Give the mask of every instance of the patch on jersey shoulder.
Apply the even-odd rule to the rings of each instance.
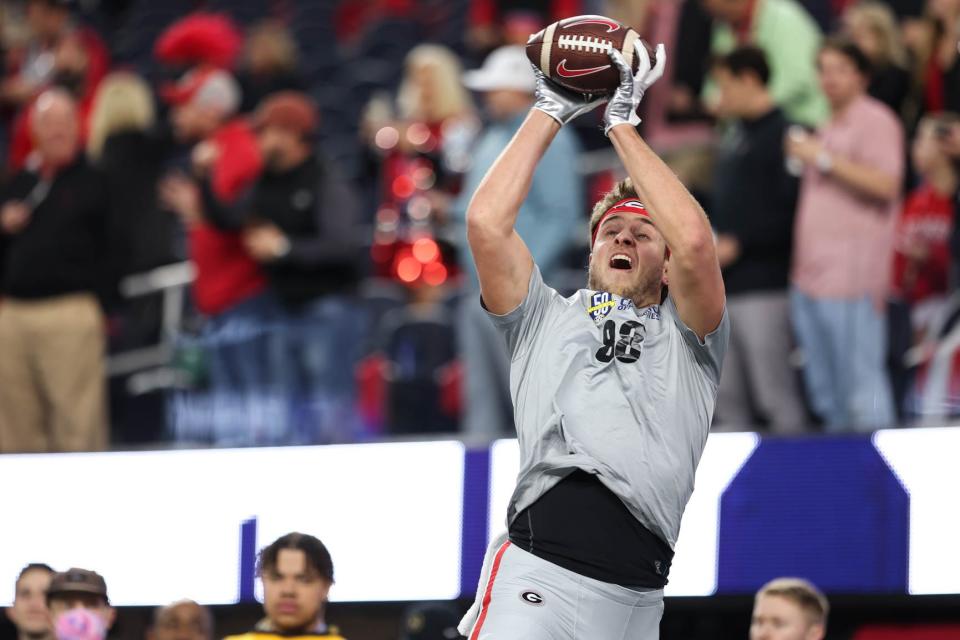
[[[590,305],[587,310],[591,318],[598,324],[613,310],[617,302],[609,292],[596,292],[592,294]]]

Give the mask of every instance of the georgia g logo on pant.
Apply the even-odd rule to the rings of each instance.
[[[533,605],[538,606],[543,604],[543,598],[538,592],[527,590],[520,593],[520,598],[529,604]]]

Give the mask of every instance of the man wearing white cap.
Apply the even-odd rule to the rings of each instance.
[[[472,152],[473,162],[466,175],[460,197],[453,207],[453,215],[461,226],[462,265],[474,291],[479,291],[475,266],[466,247],[466,211],[470,198],[491,166],[516,133],[533,103],[536,86],[536,78],[522,46],[506,46],[492,51],[480,69],[466,72],[462,78],[466,87],[481,94],[489,121]],[[546,282],[562,287],[556,277],[564,256],[570,247],[573,230],[579,226],[586,205],[582,179],[577,170],[580,147],[574,133],[565,127],[558,134],[545,153],[533,176],[529,195],[522,207],[517,226],[542,272]],[[466,295],[461,307],[460,332],[461,347],[466,367],[467,403],[464,431],[496,436],[513,434],[513,411],[509,393],[509,362],[502,346],[502,338],[479,305],[479,295]]]

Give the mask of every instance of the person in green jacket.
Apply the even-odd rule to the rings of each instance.
[[[816,70],[816,56],[822,40],[820,29],[811,16],[796,0],[705,0],[704,6],[715,19],[711,42],[711,53],[715,56],[723,55],[744,44],[751,44],[763,50],[771,68],[769,88],[774,101],[782,107],[790,121],[814,127],[824,122],[829,114],[829,108],[819,86]],[[704,98],[708,105],[716,94],[716,86],[708,82],[704,89]]]

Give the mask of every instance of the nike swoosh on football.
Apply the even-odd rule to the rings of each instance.
[[[573,78],[597,73],[606,69],[610,68],[610,64],[596,67],[580,69],[567,69],[566,64],[567,60],[563,59],[556,67],[556,72],[560,77],[567,78]]]
[[[611,33],[619,29],[621,25],[614,21],[602,18],[587,18],[585,19],[579,20],[563,26],[564,29],[587,24],[599,24],[607,27],[607,33]]]

